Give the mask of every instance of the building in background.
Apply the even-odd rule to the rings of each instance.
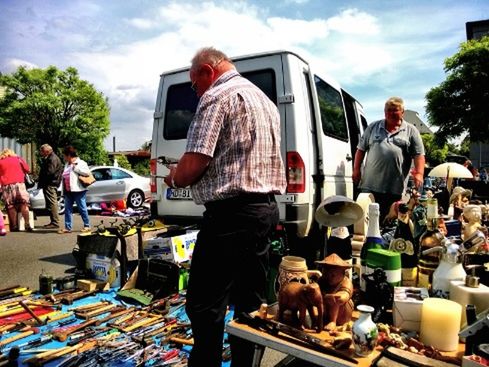
[[[470,157],[472,164],[476,167],[485,167],[489,166],[489,144],[486,142],[472,142],[470,148]],[[489,19],[484,20],[469,22],[466,23],[466,28],[467,40],[480,39],[485,36],[489,36]]]
[[[421,119],[418,112],[411,110],[406,109],[404,113],[404,120],[410,123],[416,127],[421,134],[428,134],[432,135],[434,133],[433,132],[427,124],[423,121]]]

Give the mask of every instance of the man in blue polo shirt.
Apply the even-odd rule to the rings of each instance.
[[[374,122],[367,127],[357,147],[354,164],[353,179],[356,184],[360,183],[360,188],[362,192],[372,193],[380,207],[381,222],[384,218],[392,203],[401,199],[413,160],[414,160],[414,168],[411,172],[416,187],[420,187],[423,183],[425,159],[423,143],[419,132],[414,126],[403,120],[404,110],[404,101],[398,97],[390,97],[385,104],[385,119]],[[367,154],[363,175],[361,171],[361,166],[365,156]]]

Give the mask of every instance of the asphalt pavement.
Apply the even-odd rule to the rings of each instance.
[[[39,276],[43,270],[54,277],[58,277],[68,275],[70,270],[74,268],[75,261],[71,253],[76,243],[76,239],[77,235],[83,226],[79,214],[74,214],[74,233],[59,235],[56,230],[47,230],[41,229],[42,226],[49,223],[49,217],[45,216],[38,216],[35,222],[35,231],[30,233],[24,232],[9,233],[4,237],[0,237],[0,289],[10,286],[17,285],[25,286],[37,291],[39,287]]]

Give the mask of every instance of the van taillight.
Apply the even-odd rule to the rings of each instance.
[[[151,159],[150,162],[150,176],[151,174],[150,183],[150,188],[152,193],[156,193],[157,191],[156,179],[157,169],[157,160],[155,159]]]
[[[304,161],[303,160],[298,152],[287,152],[287,193],[305,193],[305,177],[306,177]]]

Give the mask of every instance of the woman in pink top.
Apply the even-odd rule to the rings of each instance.
[[[2,198],[6,206],[11,230],[14,231],[18,230],[18,213],[21,213],[24,219],[26,231],[33,231],[29,221],[29,205],[30,199],[24,182],[25,178],[25,174],[30,172],[29,166],[22,158],[17,156],[11,149],[4,149],[0,155],[0,184],[2,192]]]

